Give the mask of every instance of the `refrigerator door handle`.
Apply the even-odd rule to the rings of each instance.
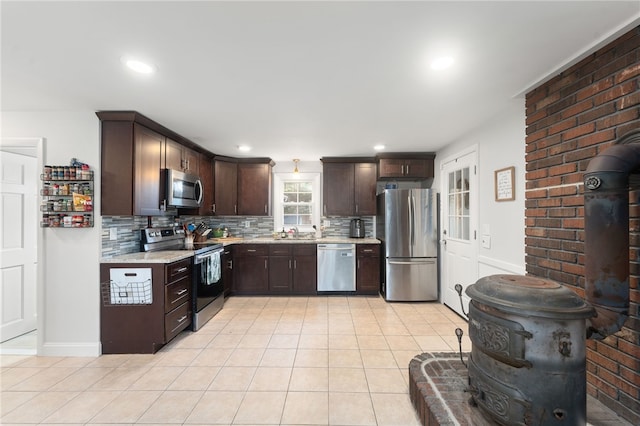
[[[412,193],[409,198],[409,211],[410,219],[409,226],[410,238],[411,256],[413,256],[413,251],[415,244],[415,198]]]
[[[389,259],[388,264],[393,265],[407,265],[428,264],[432,264],[436,263],[436,262],[435,258],[434,260],[414,261],[394,261],[390,260]]]

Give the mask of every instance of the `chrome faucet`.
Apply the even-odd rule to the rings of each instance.
[[[299,235],[299,231],[297,227],[294,227],[289,229],[293,231],[293,238],[297,239]]]

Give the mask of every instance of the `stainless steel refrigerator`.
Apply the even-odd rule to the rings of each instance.
[[[378,196],[377,203],[376,236],[382,241],[384,253],[382,293],[387,301],[427,301],[438,300],[438,195],[433,189],[386,189]]]

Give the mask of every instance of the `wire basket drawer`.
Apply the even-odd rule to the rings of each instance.
[[[145,305],[152,304],[153,300],[152,293],[152,268],[112,268],[110,271],[110,281],[102,283],[102,290],[103,302],[105,306],[120,305]]]

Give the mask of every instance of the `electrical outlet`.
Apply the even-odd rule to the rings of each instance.
[[[248,220],[244,222],[245,229],[246,228],[250,228],[250,221]]]
[[[330,221],[328,220],[324,220],[323,222],[323,226],[326,228],[328,228],[330,225]]]
[[[113,241],[117,240],[117,228],[110,228],[109,233],[110,231],[109,238],[109,239]]]
[[[491,237],[488,235],[482,235],[482,247],[485,248],[490,249],[491,247]]]

